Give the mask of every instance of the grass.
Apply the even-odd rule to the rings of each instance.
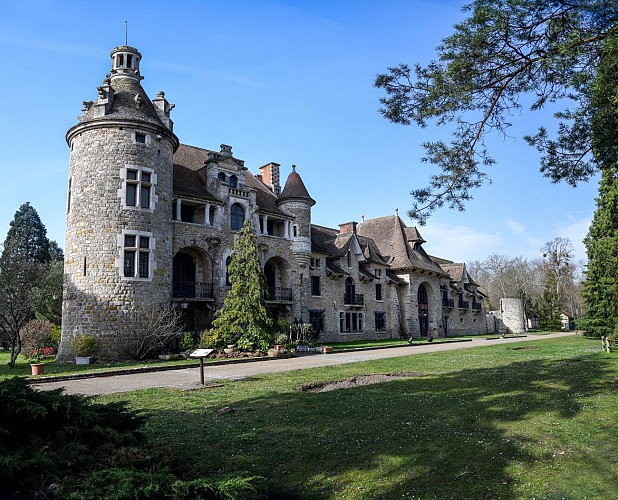
[[[271,497],[364,499],[371,498],[618,498],[618,356],[601,352],[597,341],[577,336],[558,339],[489,346],[262,376],[246,381],[221,381],[221,387],[183,392],[170,389],[154,389],[101,397],[101,401],[126,400],[130,406],[151,415],[145,430],[156,448],[166,451],[171,462],[183,467],[188,476],[209,476],[232,472],[265,476]],[[323,393],[306,393],[298,390],[302,384],[338,380],[365,374],[413,372],[421,376]],[[221,412],[224,407],[234,408],[233,412]]]

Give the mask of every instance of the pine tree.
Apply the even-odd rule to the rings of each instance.
[[[52,260],[50,242],[47,236],[47,232],[36,210],[31,206],[28,201],[20,206],[12,221],[4,243],[3,255],[9,254],[10,258],[31,262],[48,263]]]
[[[24,203],[16,212],[5,240],[0,258],[0,329],[8,339],[11,349],[11,356],[8,364],[13,367],[21,349],[20,330],[26,323],[34,318],[38,312],[45,314],[49,303],[55,303],[57,312],[60,312],[57,307],[61,302],[62,288],[61,260],[55,263],[56,279],[51,276],[52,258],[61,259],[62,251],[57,245],[52,246],[46,235],[47,231],[37,212],[29,203]],[[55,321],[60,320],[59,314],[56,314]]]
[[[228,266],[229,280],[231,287],[224,300],[222,308],[217,311],[213,323],[213,328],[218,335],[226,339],[226,343],[239,342],[239,346],[250,349],[267,349],[270,339],[270,334],[269,330],[272,326],[272,321],[265,307],[263,296],[265,288],[265,282],[257,251],[257,245],[255,233],[250,221],[246,220],[238,234],[232,249],[230,265]]]
[[[550,331],[561,330],[560,303],[560,298],[558,288],[558,281],[555,273],[552,269],[548,269],[545,274],[543,293],[539,302],[539,326],[541,330]]]
[[[618,325],[618,142],[615,137],[618,126],[618,88],[615,83],[618,79],[618,36],[613,36],[605,41],[606,55],[600,63],[593,92],[592,108],[595,112],[592,122],[592,133],[597,139],[594,146],[594,155],[602,165],[597,206],[589,232],[584,241],[589,258],[583,290],[583,296],[587,307],[587,311],[581,325],[592,336],[606,336],[614,333]]]

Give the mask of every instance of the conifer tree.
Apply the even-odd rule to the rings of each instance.
[[[584,241],[589,258],[583,290],[587,311],[581,325],[592,336],[606,336],[616,332],[618,325],[618,142],[615,138],[618,127],[618,62],[618,34],[606,40],[605,45],[606,56],[600,63],[596,82],[593,91],[592,107],[595,111],[592,123],[592,132],[598,139],[594,146],[595,157],[603,164],[596,209],[590,229]]]
[[[541,330],[550,331],[561,330],[560,305],[560,298],[558,290],[558,281],[553,270],[548,269],[545,274],[543,293],[539,302],[539,326]]]
[[[254,229],[250,221],[246,220],[242,228],[237,234],[237,238],[232,248],[231,260],[227,270],[231,287],[226,296],[222,308],[216,312],[213,327],[216,333],[225,339],[227,343],[239,341],[247,348],[267,348],[270,334],[268,330],[272,325],[272,321],[266,309],[263,297],[265,282],[257,251],[257,243]]]
[[[10,225],[0,256],[0,328],[9,340],[11,351],[9,366],[13,366],[21,350],[20,330],[27,322],[34,318],[37,312],[46,310],[46,303],[50,297],[58,304],[61,300],[62,290],[62,279],[51,279],[49,274],[52,261],[52,249],[56,258],[61,258],[62,252],[58,245],[52,246],[46,235],[46,230],[36,210],[28,203],[21,205]],[[55,265],[62,267],[61,261]],[[59,315],[54,319],[59,320]]]

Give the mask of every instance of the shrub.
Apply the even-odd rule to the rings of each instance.
[[[208,329],[201,333],[201,346],[206,348],[221,349],[225,347],[227,343],[226,337],[217,330],[213,329]]]
[[[250,351],[254,351],[258,350],[263,351],[267,351],[270,346],[273,345],[273,341],[274,337],[272,332],[267,329],[255,326],[251,326],[240,337],[237,342],[237,346],[241,349]]]
[[[53,325],[50,321],[34,319],[27,323],[20,331],[20,336],[22,344],[22,354],[33,361],[37,361],[46,356],[52,355],[56,352],[53,347],[52,333],[53,329]]]
[[[148,444],[140,431],[147,417],[128,408],[125,402],[99,404],[84,396],[62,394],[62,390],[40,391],[32,389],[24,378],[16,377],[0,381],[0,454],[2,465],[0,469],[0,498],[68,498],[91,499],[110,498],[123,499],[174,498],[218,498],[222,499],[257,498],[257,487],[264,478],[234,476],[210,479],[190,477],[185,467],[177,471],[164,461],[169,458],[162,454],[158,455]],[[179,462],[171,457],[170,464]]]
[[[182,336],[180,340],[179,346],[181,351],[193,350],[198,347],[200,343],[200,339],[199,335],[195,335],[186,331]]]
[[[84,334],[76,335],[70,342],[72,347],[75,352],[76,356],[81,357],[88,357],[93,356],[96,351],[97,347],[97,342],[96,338],[92,335]]]

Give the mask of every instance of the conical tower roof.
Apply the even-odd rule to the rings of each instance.
[[[292,170],[287,179],[283,190],[277,201],[278,204],[283,201],[297,199],[307,201],[312,207],[316,203],[309,194],[304,184],[300,175],[296,171],[296,166],[292,165]]]

